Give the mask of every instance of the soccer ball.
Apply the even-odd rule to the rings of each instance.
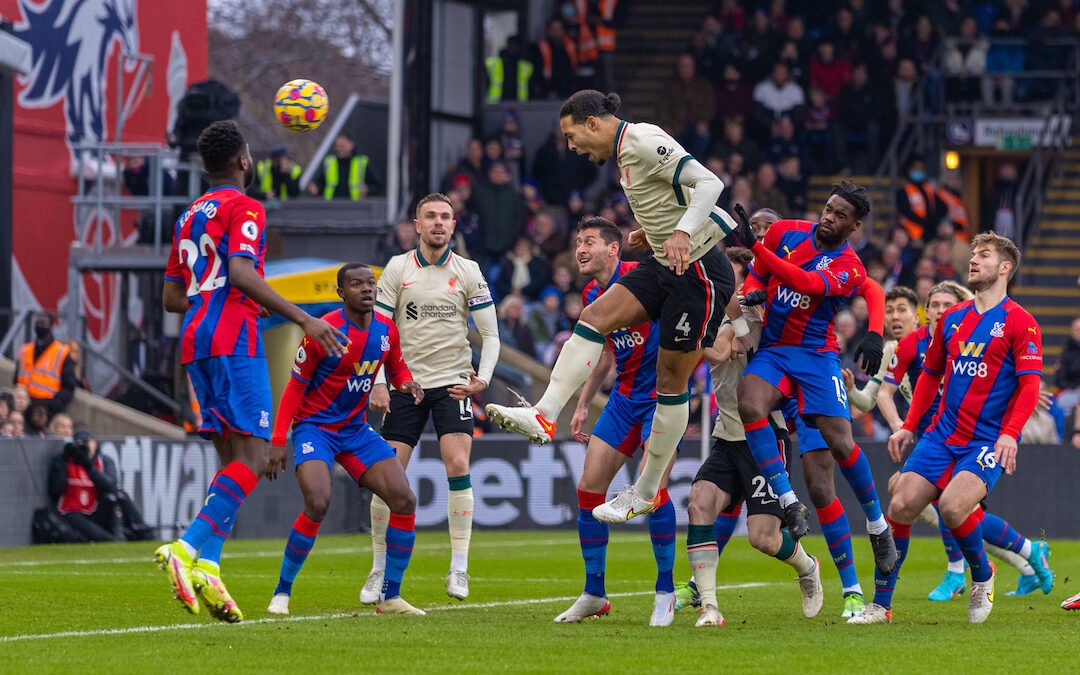
[[[295,131],[309,131],[318,128],[326,117],[328,106],[328,98],[324,89],[317,83],[304,79],[295,79],[281,86],[276,93],[274,106],[275,114],[284,126]]]

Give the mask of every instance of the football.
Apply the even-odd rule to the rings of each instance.
[[[276,93],[274,108],[276,116],[285,127],[295,131],[310,131],[319,127],[326,117],[328,109],[328,97],[322,86],[315,82],[304,79],[295,79],[281,86]]]

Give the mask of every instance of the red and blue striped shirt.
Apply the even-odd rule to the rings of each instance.
[[[228,264],[233,255],[254,259],[256,272],[262,276],[265,253],[265,211],[260,203],[232,187],[211,188],[194,202],[176,222],[172,247],[164,279],[186,284],[189,306],[183,321],[181,351],[182,363],[215,356],[263,357],[264,353],[258,322],[258,304],[230,284]]]
[[[656,361],[659,348],[659,330],[656,322],[647,321],[633,326],[621,328],[609,334],[606,339],[615,360],[616,372],[616,391],[633,400],[656,399]],[[594,279],[583,289],[583,305],[588,306],[604,293],[617,279],[638,265],[638,262],[619,262],[612,277],[605,288]]]
[[[931,337],[928,325],[923,325],[899,340],[883,380],[899,387],[905,374],[909,377],[909,384],[913,389],[916,384],[919,376],[923,371],[923,363],[931,341]],[[918,430],[920,434],[924,433],[931,423],[940,405],[941,396],[940,389],[930,408],[919,421]]]

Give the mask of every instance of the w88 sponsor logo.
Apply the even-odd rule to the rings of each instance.
[[[961,360],[958,359],[952,363],[952,368],[953,374],[962,376],[983,378],[987,376],[988,370],[988,365],[984,362],[980,360],[973,360],[969,359]]]
[[[793,308],[808,309],[810,305],[810,297],[806,295],[779,285],[776,294],[776,301],[782,305],[788,305]]]
[[[612,334],[611,339],[614,349],[628,349],[645,344],[645,339],[639,331],[627,332],[620,334]]]

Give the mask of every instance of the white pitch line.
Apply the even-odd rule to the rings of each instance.
[[[129,558],[95,559],[12,561],[0,561],[0,574],[8,567],[32,567],[56,565],[84,565],[141,563],[152,562],[152,554],[145,557]],[[496,547],[500,548],[538,546],[579,546],[579,539],[559,539],[557,540],[524,540],[500,542],[494,541],[488,542],[474,541],[470,544],[472,548]],[[232,553],[226,551],[224,560],[276,557],[282,557],[282,548],[271,551],[259,551]],[[372,552],[370,546],[329,549],[314,549],[318,555],[347,555]],[[414,555],[428,551],[443,550],[451,548],[449,543],[431,543],[415,546]],[[624,536],[609,542],[609,546],[631,543],[635,544],[647,540],[647,535],[643,535],[631,540]]]
[[[0,636],[0,643],[34,640],[42,640],[73,637],[87,637],[117,635],[214,628],[221,628],[231,624],[216,623],[195,623],[77,631],[67,631],[45,634],[31,634],[7,636]],[[425,608],[425,612],[431,612],[543,604],[576,600],[578,595],[557,597],[449,605]],[[332,620],[347,618],[373,617],[378,616],[374,612],[366,613],[349,612],[308,616],[271,617],[242,622],[230,625],[237,629],[244,626],[280,622],[290,622]],[[779,585],[779,582],[750,582],[741,584],[722,585],[715,588],[719,591]],[[637,591],[633,592],[609,593],[607,597],[621,597],[653,595],[653,591]]]

